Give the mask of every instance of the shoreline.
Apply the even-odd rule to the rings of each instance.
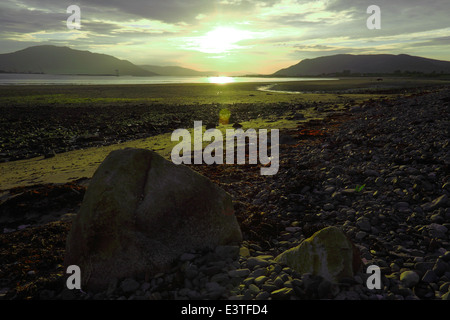
[[[26,216],[30,209],[47,211],[46,202],[58,199],[59,206],[54,207],[56,221],[33,225],[0,235],[1,240],[16,247],[10,251],[1,251],[5,275],[2,286],[9,289],[2,295],[6,299],[119,299],[173,300],[178,299],[263,300],[271,299],[296,300],[323,299],[346,300],[393,300],[448,299],[450,276],[450,241],[449,178],[450,152],[446,132],[449,117],[450,89],[432,91],[380,99],[370,99],[362,104],[353,104],[337,111],[326,108],[320,111],[332,116],[298,124],[283,131],[283,140],[280,135],[280,170],[276,176],[260,177],[258,166],[190,165],[192,169],[205,175],[232,195],[236,214],[245,240],[239,245],[239,256],[221,256],[219,252],[190,252],[175,262],[171,270],[152,278],[117,279],[108,291],[96,293],[73,292],[64,289],[64,273],[59,264],[64,255],[65,236],[70,226],[70,215],[76,214],[87,180],[67,185],[49,198],[50,192],[43,186],[20,189],[2,210],[22,210]],[[358,248],[365,267],[374,264],[382,269],[382,289],[372,290],[366,287],[367,274],[364,269],[345,283],[333,284],[307,274],[299,274],[273,260],[279,253],[295,246],[318,230],[331,225],[341,228]],[[406,282],[407,270],[418,274],[419,281]],[[43,264],[27,257],[34,253]],[[48,241],[49,245],[42,247],[40,240]],[[26,256],[19,254],[25,247],[28,251]],[[295,116],[297,110],[293,109],[288,116]],[[358,192],[355,187],[363,185],[364,189]],[[24,203],[31,207],[20,207]]]

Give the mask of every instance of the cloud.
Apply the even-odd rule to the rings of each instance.
[[[237,69],[239,60],[244,67],[251,65],[257,68],[257,62],[266,68],[268,63],[293,63],[306,57],[343,53],[398,53],[419,54],[430,57],[441,58],[448,57],[450,30],[448,22],[449,0],[361,0],[168,0],[3,0],[0,4],[0,53],[12,52],[32,45],[49,44],[69,45],[74,48],[111,54],[133,61],[157,63],[158,59],[167,63],[169,59],[199,65],[202,61],[206,64],[201,68],[210,70],[222,64],[225,70],[228,58]],[[66,26],[66,8],[73,3],[81,7],[81,30],[68,30]],[[381,9],[381,30],[370,30],[366,28],[367,6],[377,4]],[[211,33],[218,28],[227,28],[237,33],[232,39]],[[211,54],[219,51],[220,37],[229,41],[228,46],[223,51],[227,53]],[[239,37],[239,32],[246,37]]]

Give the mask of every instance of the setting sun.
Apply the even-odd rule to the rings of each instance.
[[[248,31],[239,30],[231,27],[218,27],[206,33],[205,35],[198,38],[194,39],[192,44],[196,50],[207,53],[225,53],[231,50],[241,48],[237,43],[243,40],[252,38],[252,33]]]

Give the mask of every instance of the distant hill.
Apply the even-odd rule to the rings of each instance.
[[[297,64],[287,68],[279,70],[272,75],[277,76],[311,76],[335,74],[396,74],[408,72],[413,72],[430,73],[434,72],[439,73],[450,73],[450,62],[425,58],[403,54],[397,55],[382,54],[366,55],[361,55],[339,54],[340,55],[327,56],[303,60]]]
[[[66,47],[61,47],[50,45],[44,45],[31,47],[11,53],[4,54],[0,54],[0,72],[29,73],[62,74],[93,75],[114,75],[153,76],[158,75],[153,72],[141,68],[126,60],[121,60],[110,55],[94,53],[87,51],[76,50]]]
[[[181,67],[177,66],[166,66],[144,65],[139,65],[141,68],[158,74],[164,76],[211,76],[216,74],[216,72],[212,71],[198,71],[191,69]]]

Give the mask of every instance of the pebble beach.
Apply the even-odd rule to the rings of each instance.
[[[9,246],[13,243],[34,237],[31,228],[0,234],[2,264],[1,268],[0,299],[163,300],[299,300],[320,299],[343,300],[450,300],[450,148],[449,144],[450,112],[450,88],[443,87],[388,99],[372,99],[337,110],[326,104],[316,106],[324,119],[300,123],[296,129],[288,129],[280,131],[280,168],[275,176],[261,177],[257,166],[190,166],[209,178],[233,196],[235,212],[245,240],[239,245],[219,246],[213,251],[186,252],[175,261],[170,271],[152,276],[144,275],[135,278],[113,279],[106,291],[93,293],[64,288],[62,261],[65,235],[70,227],[69,217],[35,227],[34,236],[49,240],[53,261],[24,268],[21,276],[10,271],[16,266],[25,266],[24,260],[18,260],[19,252],[27,249],[17,244],[13,251]],[[314,274],[301,274],[275,261],[275,257],[286,250],[296,246],[327,225],[340,228],[358,249],[362,264],[354,276],[335,284]],[[381,269],[381,289],[368,289],[366,269],[373,264]],[[78,182],[71,186],[75,213],[84,189]],[[25,278],[33,285],[18,288],[13,284]],[[302,117],[300,108],[292,111],[292,118]]]

